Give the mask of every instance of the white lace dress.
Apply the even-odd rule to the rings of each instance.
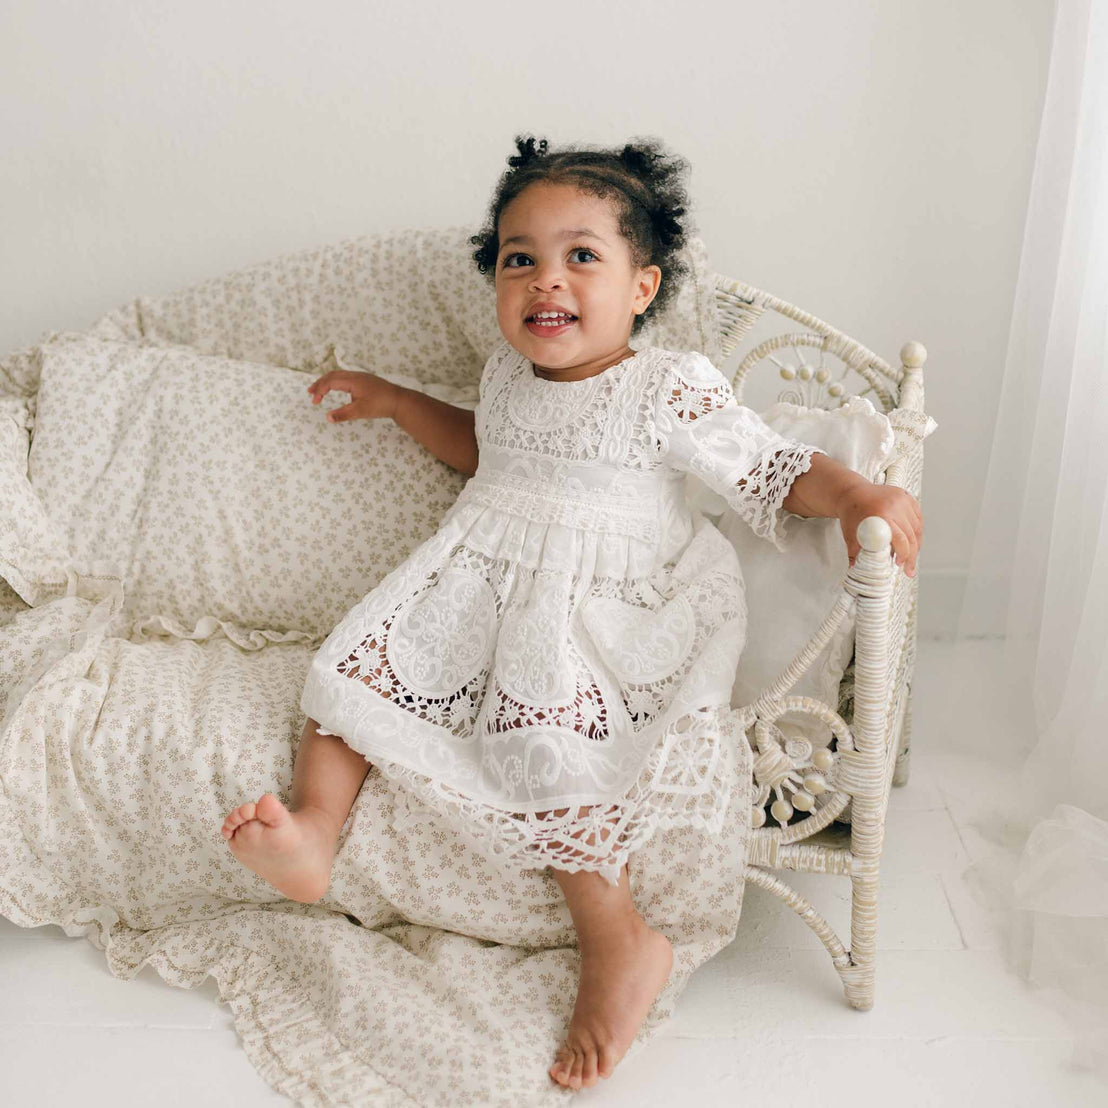
[[[719,493],[760,534],[784,549],[777,531],[792,480],[810,467],[813,447],[781,437],[735,399],[729,382],[704,355],[647,347],[588,380],[556,381],[535,376],[533,364],[503,340],[483,368],[475,417],[480,464],[435,532],[345,615],[314,656],[299,705],[328,734],[338,734],[399,786],[409,818],[439,819],[468,836],[491,858],[518,868],[593,869],[614,885],[628,856],[661,827],[691,825],[718,833],[729,805],[736,744],[746,740],[733,726],[730,694],[747,627],[743,580],[735,549],[712,523],[685,503],[684,476],[691,471]]]

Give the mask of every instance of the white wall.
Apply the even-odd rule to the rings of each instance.
[[[133,296],[159,294],[270,256],[381,229],[478,221],[519,131],[567,142],[614,143],[654,135],[691,161],[694,215],[717,270],[775,293],[839,327],[894,362],[907,338],[926,343],[928,409],[941,426],[929,440],[924,492],[926,528],[921,566],[921,634],[944,632],[955,612],[983,482],[1010,313],[1049,52],[1054,0],[742,1],[524,4],[477,0],[439,6],[340,0],[311,3],[263,0],[11,0],[0,8],[0,351],[30,344],[48,330],[81,329]]]

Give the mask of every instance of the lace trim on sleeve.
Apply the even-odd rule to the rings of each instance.
[[[813,454],[826,452],[812,446],[788,440],[791,444],[788,448],[772,450],[762,457],[754,468],[734,486],[730,495],[724,494],[729,504],[750,526],[755,534],[770,541],[781,553],[787,550],[781,531],[789,518],[800,518],[782,507],[796,479],[811,468]]]
[[[813,454],[827,454],[821,449],[777,434],[753,411],[738,404],[728,379],[706,360],[698,357],[670,370],[662,387],[663,397],[658,428],[661,447],[678,466],[694,474],[719,493],[739,516],[746,520],[755,534],[771,542],[781,553],[786,550],[782,534],[786,520],[795,515],[782,507],[796,478],[810,469]],[[752,466],[747,463],[752,454],[756,460]]]

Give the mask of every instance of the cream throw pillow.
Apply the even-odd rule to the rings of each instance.
[[[35,427],[28,468],[32,489],[78,563],[115,563],[124,582],[126,617],[162,617],[179,633],[192,631],[206,616],[216,619],[243,646],[246,631],[260,630],[278,638],[291,630],[313,639],[327,634],[349,608],[434,531],[468,477],[441,462],[389,419],[328,424],[324,413],[344,404],[348,395],[335,393],[313,406],[306,389],[317,374],[199,354],[187,347],[149,347],[79,335],[62,335],[44,345]]]
[[[787,513],[784,526],[785,555],[760,538],[720,499],[716,505],[695,489],[693,500],[712,514],[719,512],[718,527],[736,549],[744,575],[748,609],[747,640],[737,668],[731,703],[736,707],[747,705],[776,678],[817,630],[833,604],[850,564],[839,520],[817,517],[806,518]],[[768,425],[786,437],[822,448],[829,456],[872,481],[891,461],[896,443],[891,420],[865,398],[851,397],[840,408],[828,410],[778,402],[759,414]],[[812,696],[837,711],[839,686],[853,649],[854,617],[849,614],[815,662],[803,673],[788,695]],[[817,746],[828,746],[833,732],[821,720],[800,712],[787,712],[777,722],[788,737],[804,737]]]

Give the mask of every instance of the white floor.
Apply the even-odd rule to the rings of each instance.
[[[799,918],[770,894],[748,885],[738,936],[731,946],[699,970],[678,1002],[677,1016],[652,1046],[600,1085],[576,1095],[585,1102],[631,1108],[765,1104],[822,1108],[890,1103],[902,1108],[973,1105],[1013,1108],[1078,1108],[1108,1105],[1108,1086],[1072,1066],[1069,1026],[1042,996],[1004,968],[1002,932],[975,895],[970,866],[997,851],[1004,831],[989,831],[989,807],[999,806],[1010,769],[957,752],[945,722],[959,715],[943,692],[950,661],[941,641],[919,641],[911,781],[892,793],[882,865],[876,1005],[869,1013],[850,1009],[825,949]],[[95,947],[54,927],[26,930],[0,918],[0,1103],[15,1108],[77,1104],[84,1108],[155,1103],[166,1108],[235,1102],[239,1107],[291,1103],[262,1083],[240,1049],[228,1008],[220,1007],[213,979],[193,991],[168,987],[149,966],[132,982],[113,979]],[[849,882],[806,873],[780,875],[815,904],[849,943]],[[984,673],[997,649],[987,642],[980,647]]]

